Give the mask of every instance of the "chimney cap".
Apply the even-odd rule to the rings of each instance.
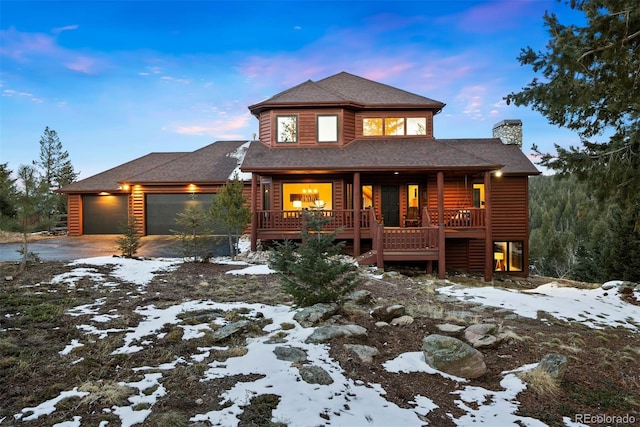
[[[519,119],[506,119],[497,123],[493,126],[493,130],[494,129],[504,126],[522,126],[522,121]]]

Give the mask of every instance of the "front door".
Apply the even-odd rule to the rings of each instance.
[[[386,226],[396,227],[400,225],[399,216],[399,186],[395,185],[383,185],[381,188],[382,198],[381,202],[382,204],[381,208],[385,227]]]

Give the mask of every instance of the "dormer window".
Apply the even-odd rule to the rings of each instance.
[[[298,130],[297,127],[297,116],[293,115],[283,115],[276,117],[276,141],[279,143],[296,143],[297,141]]]
[[[317,142],[338,142],[338,115],[317,115]]]
[[[363,118],[363,136],[382,136],[386,135],[393,136],[403,136],[408,135],[412,136],[421,135],[426,135],[426,117],[387,117],[383,118],[373,117],[371,118]]]

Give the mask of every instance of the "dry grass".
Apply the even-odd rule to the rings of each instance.
[[[518,373],[517,376],[525,382],[530,389],[534,391],[538,395],[544,397],[550,397],[557,396],[560,392],[560,387],[557,381],[548,373],[539,369],[533,369],[528,371]]]
[[[21,243],[23,240],[23,234],[19,232],[12,232],[0,230],[0,243]],[[47,239],[61,236],[50,235],[45,232],[40,233],[32,233],[28,234],[28,240],[29,242]]]
[[[109,380],[99,380],[95,381],[90,381],[85,383],[79,387],[79,391],[91,393],[83,398],[83,402],[91,406],[97,404],[101,406],[107,406],[122,405],[126,403],[129,396],[134,394],[135,390],[131,387],[120,385],[117,382]]]

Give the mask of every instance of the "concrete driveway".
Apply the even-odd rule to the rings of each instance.
[[[83,258],[105,256],[120,255],[116,242],[118,235],[87,235],[72,237],[68,236],[47,238],[43,240],[30,242],[27,250],[36,254],[44,261],[68,261]],[[141,240],[141,245],[136,255],[142,257],[154,257],[181,258],[180,247],[175,236],[143,236]],[[6,243],[0,245],[0,261],[19,261],[21,257],[18,251],[21,247],[21,243]],[[213,256],[228,256],[228,249],[225,241],[213,248]]]

